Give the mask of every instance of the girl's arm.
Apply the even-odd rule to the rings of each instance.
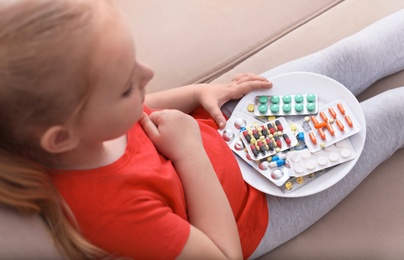
[[[160,152],[172,161],[184,187],[188,216],[191,227],[190,235],[178,259],[242,259],[242,252],[236,223],[230,205],[202,144],[198,125],[192,117],[175,110],[164,110],[152,113],[149,117],[144,115],[140,122],[148,135]],[[177,145],[179,141],[186,142],[186,149]],[[181,136],[176,135],[181,131]]]
[[[154,109],[176,109],[188,114],[199,107],[205,108],[220,127],[224,127],[225,120],[219,108],[228,101],[234,99],[238,99],[250,91],[260,89],[267,89],[272,87],[272,83],[262,76],[250,73],[243,73],[235,76],[230,83],[220,84],[203,84],[189,85],[164,91],[148,94],[145,99],[145,104]]]

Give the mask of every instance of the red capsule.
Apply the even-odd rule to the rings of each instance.
[[[279,131],[283,131],[283,127],[279,120],[276,120],[275,122],[276,126]]]

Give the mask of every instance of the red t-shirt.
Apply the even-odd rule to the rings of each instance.
[[[127,256],[139,259],[174,259],[182,250],[188,238],[190,230],[190,225],[187,220],[187,207],[181,182],[171,162],[158,153],[140,125],[136,123],[127,135],[128,142],[124,155],[112,164],[92,170],[56,170],[51,175],[53,181],[74,214],[84,235],[96,245],[115,255],[122,256]],[[231,205],[238,227],[244,258],[248,258],[257,247],[264,234],[268,220],[268,212],[264,194],[245,183],[233,154],[221,137],[214,122],[205,111],[200,109],[192,115],[198,119],[205,148]],[[145,111],[149,113],[149,109],[145,106]],[[186,144],[177,144],[183,146],[186,150]]]

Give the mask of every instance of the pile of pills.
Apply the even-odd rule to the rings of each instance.
[[[294,95],[278,95],[268,96],[266,95],[256,96],[254,106],[248,107],[249,112],[254,112],[254,116],[272,116],[303,115],[313,114],[317,113],[318,109],[318,102],[317,95],[313,94],[298,94]]]

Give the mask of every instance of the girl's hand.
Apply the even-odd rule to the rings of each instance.
[[[203,147],[202,141],[198,124],[191,116],[177,110],[163,110],[154,112],[148,116],[145,112],[139,122],[146,133],[159,151],[162,154],[174,162],[188,158],[198,152],[200,152]]]
[[[251,73],[242,73],[235,76],[230,83],[224,84],[208,84],[198,89],[196,94],[200,104],[208,111],[220,128],[224,128],[226,121],[220,109],[220,107],[228,101],[235,99],[239,99],[246,94],[254,90],[261,89],[268,89],[272,87],[272,83],[265,78],[261,76]]]

